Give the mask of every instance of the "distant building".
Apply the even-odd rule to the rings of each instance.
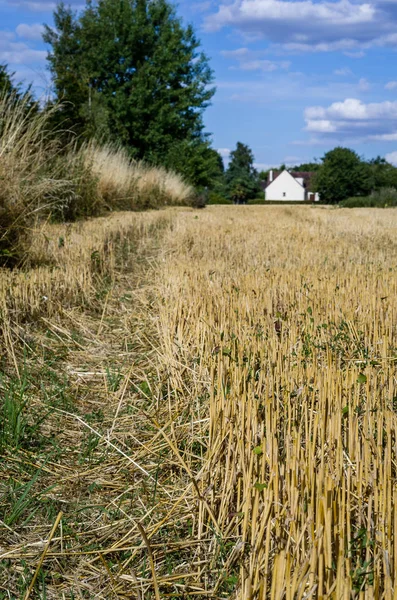
[[[278,172],[270,169],[267,181],[262,184],[265,194],[265,200],[270,201],[301,202],[315,202],[319,201],[319,194],[312,191],[312,183],[314,172],[295,172],[286,170]]]

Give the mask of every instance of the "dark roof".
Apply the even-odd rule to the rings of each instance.
[[[295,178],[303,178],[303,187],[311,191],[313,177],[315,174],[315,172],[310,172],[288,171]],[[269,178],[270,171],[266,182],[262,182],[262,189],[266,189],[270,183],[271,183],[284,171],[277,171],[273,170],[273,181],[271,182]]]

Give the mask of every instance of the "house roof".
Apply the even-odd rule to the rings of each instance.
[[[292,171],[288,171],[294,179],[299,178],[303,178],[303,187],[309,191],[311,191],[313,177],[315,174],[315,172],[306,172]],[[284,171],[273,171],[273,179],[271,182],[269,178],[270,174],[270,171],[266,182],[262,182],[262,189],[266,189],[269,185],[275,181],[275,179]]]

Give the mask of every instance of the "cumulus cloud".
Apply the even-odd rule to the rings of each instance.
[[[313,106],[306,108],[305,112],[306,130],[327,138],[331,133],[333,138],[342,139],[351,138],[363,140],[373,140],[392,141],[397,140],[397,101],[392,102],[386,101],[375,103],[364,103],[358,99],[349,98],[341,102],[336,102],[327,107]]]
[[[13,43],[9,48],[2,50],[0,43],[0,62],[13,65],[21,65],[31,63],[42,63],[45,59],[47,55],[47,52],[33,49],[24,44]]]
[[[0,31],[0,63],[5,63],[12,66],[17,65],[22,65],[36,63],[43,63],[47,55],[46,51],[34,49],[24,42],[16,41],[16,37],[15,33],[4,31]]]
[[[290,65],[290,61],[275,61],[262,58],[264,52],[256,51],[251,51],[247,48],[241,48],[231,51],[221,51],[221,55],[227,58],[236,60],[238,64],[238,69],[249,71],[257,71],[272,72],[281,69],[287,70]]]
[[[225,27],[231,27],[248,36],[259,36],[291,52],[318,52],[341,51],[353,55],[360,56],[364,49],[374,46],[397,46],[397,37],[396,33],[397,13],[395,3],[386,3],[379,0],[364,2],[347,0],[325,1],[303,0],[232,0],[228,2],[223,0],[217,11],[206,18],[205,27],[207,31],[217,31]]]
[[[37,41],[42,41],[42,35],[44,30],[44,26],[40,24],[29,25],[21,23],[17,26],[16,31],[17,35],[21,38],[28,40]]]
[[[388,90],[393,90],[397,88],[397,81],[391,81],[387,83],[386,82],[385,89]]]
[[[385,157],[388,162],[396,166],[397,166],[397,151],[393,151],[393,152],[386,154],[386,156]]]

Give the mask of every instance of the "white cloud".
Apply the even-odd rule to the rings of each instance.
[[[28,40],[37,41],[42,41],[42,35],[44,31],[44,26],[40,24],[36,24],[30,25],[22,23],[17,26],[16,31],[17,35],[21,38]]]
[[[242,59],[246,57],[250,52],[249,48],[244,47],[233,50],[225,51],[227,50],[221,51],[221,55],[225,57],[230,58]]]
[[[306,131],[313,131],[317,133],[334,133],[336,130],[336,128],[330,120],[324,119],[312,119],[307,119]]]
[[[381,119],[397,119],[397,101],[393,102],[387,101],[376,103],[365,104],[356,98],[347,99],[342,102],[334,102],[329,108],[318,107],[308,107],[305,112],[306,118],[323,118],[329,118],[335,121],[352,120],[358,121],[362,120]]]
[[[396,166],[397,166],[397,151],[393,151],[395,152],[388,153],[385,157],[388,162]]]
[[[338,76],[348,76],[352,75],[352,72],[350,68],[346,67],[338,69],[336,69],[334,70],[334,74]]]
[[[268,163],[254,163],[254,168],[258,171],[267,171],[275,166]]]
[[[22,65],[34,63],[43,63],[46,57],[47,51],[37,50],[22,42],[15,41],[16,36],[13,32],[0,31],[0,63],[3,62],[8,64],[12,67],[15,65]]]
[[[230,149],[226,148],[218,148],[217,151],[222,157],[222,158],[227,159],[230,157],[231,151]]]
[[[252,51],[244,47],[229,51],[221,51],[221,55],[226,58],[235,59],[238,63],[238,69],[249,71],[255,71],[272,72],[280,69],[287,70],[290,66],[290,61],[275,61],[261,58],[265,51]]]
[[[366,78],[362,78],[359,80],[358,87],[359,91],[364,92],[368,91],[370,88],[371,87],[370,84]]]
[[[397,141],[397,132],[395,133],[385,134],[373,135],[369,138],[372,140],[379,141],[388,141],[386,142],[393,141]]]
[[[3,51],[0,44],[0,62],[4,62],[8,64],[15,65],[21,65],[31,63],[42,63],[45,59],[47,55],[46,51],[35,50],[30,48],[24,44],[19,44],[15,43],[10,45],[9,49]]]
[[[397,101],[393,102],[387,101],[366,104],[356,98],[349,98],[341,102],[336,102],[327,107],[313,106],[306,108],[305,112],[306,130],[326,138],[331,134],[334,139],[345,139],[349,138],[363,141],[368,140],[391,141],[397,140]]]
[[[344,54],[349,57],[357,59],[362,58],[365,56],[365,52],[361,51],[345,51]]]
[[[388,90],[393,90],[397,88],[397,81],[390,81],[385,85],[385,89]]]
[[[321,1],[307,0],[223,0],[217,11],[206,18],[205,27],[207,31],[218,31],[224,27],[232,27],[244,35],[260,37],[280,46],[286,52],[323,52],[340,51],[355,57],[362,57],[364,49],[374,46],[397,46],[397,36],[396,32],[397,14],[395,2],[385,3],[381,0],[369,2],[350,0]]]
[[[247,61],[240,64],[240,69],[248,71],[255,71],[257,70],[266,72],[270,72],[275,71],[279,69],[288,69],[290,65],[290,61],[283,61],[279,62],[267,60],[260,60],[256,59],[256,60]]]
[[[336,2],[320,2],[316,3],[311,0],[298,0],[294,2],[283,0],[236,0],[230,4],[222,4],[219,8],[218,12],[207,19],[207,29],[216,31],[227,25],[231,25],[256,31],[261,33],[267,30],[270,23],[274,25],[280,22],[287,24],[293,22],[302,24],[307,23],[307,30],[311,30],[310,21],[323,22],[325,26],[333,25],[343,29],[350,25],[354,26],[374,21],[375,9],[373,5],[368,3],[360,4],[355,4],[347,0],[340,0]]]

